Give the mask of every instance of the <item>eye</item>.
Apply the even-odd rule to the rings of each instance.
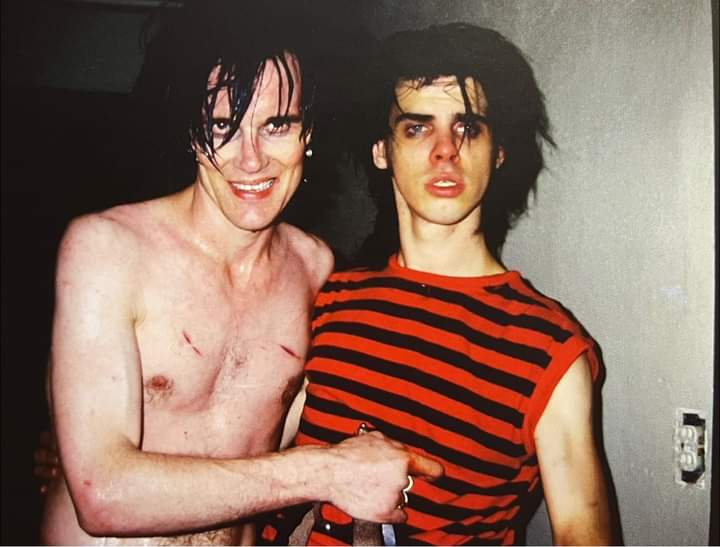
[[[217,137],[222,137],[226,135],[230,128],[230,120],[223,118],[218,118],[213,121],[212,128],[213,135]]]
[[[265,127],[268,134],[273,135],[277,135],[287,133],[290,129],[291,123],[287,120],[273,120],[268,123]]]
[[[409,124],[404,127],[404,132],[405,136],[411,138],[419,136],[427,132],[428,128],[425,124],[414,123],[413,124]]]
[[[461,122],[457,124],[456,129],[457,133],[465,137],[472,139],[477,137],[481,134],[483,129],[481,123],[474,121],[470,121],[466,122]]]
[[[281,136],[290,132],[293,126],[298,120],[292,117],[279,116],[268,119],[262,129],[265,134],[271,136]]]

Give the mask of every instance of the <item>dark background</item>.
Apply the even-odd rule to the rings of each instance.
[[[1,103],[2,201],[2,476],[2,544],[37,544],[43,500],[32,474],[32,454],[37,445],[40,431],[50,428],[45,393],[45,377],[50,346],[54,272],[58,243],[71,217],[164,193],[166,161],[151,160],[144,138],[134,130],[139,113],[126,92],[80,91],[47,85],[36,75],[49,70],[37,61],[60,45],[66,29],[54,15],[52,9],[75,10],[79,20],[102,6],[84,6],[70,2],[14,1],[2,2],[2,98]]]
[[[128,124],[131,119],[128,97],[122,95],[2,86],[2,481],[2,544],[36,543],[41,503],[38,485],[32,478],[32,451],[37,445],[39,431],[48,427],[47,408],[44,396],[45,373],[50,344],[50,326],[53,304],[53,279],[58,243],[69,220],[78,215],[152,194],[142,183],[146,176],[138,159],[137,140]]]
[[[46,84],[38,74],[53,74],[54,67],[35,65],[37,58],[48,58],[48,51],[64,40],[63,33],[79,32],[67,21],[76,21],[83,33],[82,22],[103,10],[112,17],[147,17],[157,7],[126,2],[58,2],[10,0],[2,2],[3,60],[2,101],[2,345],[2,544],[37,544],[43,499],[39,491],[40,482],[32,476],[33,452],[38,446],[40,432],[49,428],[48,406],[45,397],[45,380],[50,344],[54,291],[54,275],[58,244],[71,218],[119,204],[149,199],[177,191],[193,180],[194,170],[180,150],[167,151],[160,135],[146,130],[163,124],[163,114],[138,104],[130,95],[135,59],[100,59],[91,67],[106,78],[106,88],[126,83],[127,91],[79,90]],[[289,212],[292,223],[323,233],[321,211],[333,196],[318,197],[316,180],[314,193],[302,189],[303,200],[294,200]],[[68,81],[78,77],[77,65],[59,68],[68,70]],[[119,37],[133,46],[139,35]],[[52,12],[63,16],[55,29]],[[315,2],[316,9],[327,10],[327,3]],[[90,57],[77,60],[87,63],[93,52],[84,52]],[[122,72],[111,82],[114,70]],[[333,239],[325,228],[325,240]],[[32,42],[27,35],[39,37]]]

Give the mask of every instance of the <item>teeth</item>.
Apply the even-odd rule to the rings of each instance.
[[[269,189],[272,185],[275,179],[270,179],[260,183],[254,184],[232,183],[232,186],[236,189],[242,191],[256,192],[260,192]]]
[[[456,186],[457,183],[453,181],[449,180],[442,180],[432,183],[436,186],[443,187],[449,187]]]

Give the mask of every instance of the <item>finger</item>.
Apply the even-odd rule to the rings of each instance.
[[[36,478],[44,480],[50,480],[56,477],[58,472],[56,467],[40,466],[35,466],[33,469],[33,474]]]
[[[55,452],[56,448],[56,441],[54,436],[51,431],[45,430],[40,433],[39,437],[39,441],[40,447],[49,449]]]
[[[412,475],[422,476],[430,480],[440,478],[444,473],[444,469],[442,465],[435,460],[416,453],[409,453],[410,458],[408,466],[408,473]]]
[[[38,464],[51,465],[56,465],[59,463],[57,455],[55,452],[48,450],[44,448],[40,448],[35,450],[33,455],[34,459],[34,463]]]
[[[373,430],[361,436],[366,436],[371,437],[382,440],[389,445],[397,449],[403,450],[407,450],[407,447],[403,444],[399,442],[385,436],[384,434],[377,430]]]
[[[393,447],[402,450],[407,450],[407,446],[402,443],[386,436],[378,430],[372,430],[367,433],[367,435],[378,439],[382,439],[384,442]]]
[[[392,511],[384,521],[390,523],[404,523],[407,519],[407,515],[404,510],[400,509],[396,509]]]

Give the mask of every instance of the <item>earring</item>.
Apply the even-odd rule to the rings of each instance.
[[[190,145],[188,145],[186,149],[186,153],[190,156],[195,163],[199,162],[198,161],[196,152],[194,148]]]
[[[311,158],[313,156],[313,152],[312,148],[308,147],[305,151],[305,155],[307,158]]]

